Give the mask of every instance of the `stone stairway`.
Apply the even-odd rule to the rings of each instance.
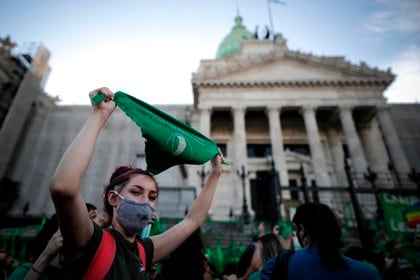
[[[205,247],[210,248],[215,248],[219,243],[222,248],[226,248],[230,246],[233,240],[235,242],[237,247],[249,245],[252,241],[252,237],[256,232],[252,229],[257,228],[253,225],[244,225],[237,221],[214,221],[206,220],[201,228],[202,237],[203,241]],[[172,219],[168,218],[162,221],[162,226],[165,230],[171,227],[177,223],[180,219]]]
[[[222,248],[226,248],[230,246],[233,240],[235,242],[237,247],[249,245],[252,241],[253,233],[256,233],[252,231],[253,226],[248,225],[244,225],[240,223],[236,222],[232,222],[212,221],[204,224],[202,228],[202,234],[204,246],[212,248],[216,247],[218,243]]]

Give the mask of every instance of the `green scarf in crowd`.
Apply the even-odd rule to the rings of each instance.
[[[218,148],[216,143],[185,123],[149,104],[133,97],[123,92],[119,91],[115,93],[113,101],[138,125],[142,132],[142,136],[146,139],[145,150],[147,170],[153,174],[156,175],[173,166],[180,164],[202,164],[215,157],[219,152]],[[91,98],[96,105],[105,100],[105,95],[100,93]]]

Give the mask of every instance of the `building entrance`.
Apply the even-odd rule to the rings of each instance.
[[[255,219],[258,221],[265,221],[270,222],[274,224],[278,219],[277,201],[276,197],[277,192],[276,191],[274,178],[271,174],[271,172],[265,171],[257,171],[256,174],[256,178],[250,180],[251,192],[251,206],[255,213]]]

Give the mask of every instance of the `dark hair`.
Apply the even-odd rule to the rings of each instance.
[[[252,257],[256,247],[254,242],[247,246],[245,250],[240,257],[237,267],[237,270],[236,275],[238,278],[244,276],[247,270],[247,269],[251,263]]]
[[[97,207],[94,205],[90,203],[85,203],[87,208],[88,212],[92,210],[97,210]]]
[[[262,245],[261,252],[261,259],[263,264],[264,264],[271,258],[276,255],[280,253],[280,251],[284,249],[281,245],[278,235],[271,233],[264,235],[258,240],[260,241]]]
[[[311,241],[311,246],[316,245],[320,253],[321,261],[325,262],[329,269],[333,271],[342,268],[346,268],[347,266],[340,252],[340,247],[342,246],[341,239],[341,227],[335,214],[331,208],[325,204],[319,203],[308,202],[299,206],[296,211],[296,212],[292,222],[298,226],[300,224],[304,226],[305,234],[309,236]]]
[[[137,174],[144,175],[152,179],[155,183],[157,188],[157,192],[159,192],[159,187],[156,180],[152,174],[142,169],[138,168],[134,168],[128,164],[127,166],[123,166],[117,167],[113,173],[110,178],[109,184],[104,187],[103,198],[104,205],[104,209],[112,220],[113,214],[113,207],[109,203],[107,198],[109,191],[114,190],[120,191],[127,183],[133,175]]]

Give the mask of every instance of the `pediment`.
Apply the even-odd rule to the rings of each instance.
[[[209,82],[216,83],[244,82],[249,83],[255,82],[259,83],[270,82],[298,82],[315,81],[319,82],[328,81],[359,81],[380,80],[386,83],[391,82],[395,76],[388,70],[384,71],[369,67],[364,63],[357,65],[351,63],[345,60],[344,57],[335,57],[317,56],[287,49],[285,45],[279,47],[274,43],[247,41],[242,45],[241,53],[225,59],[221,59],[201,61],[199,69],[193,76],[193,83]]]
[[[245,69],[241,69],[238,71],[227,73],[218,77],[214,77],[213,80],[228,81],[253,81],[257,82],[270,81],[281,81],[310,80],[323,80],[352,79],[365,77],[366,76],[350,73],[346,73],[337,69],[330,69],[330,68],[307,64],[286,59],[282,59],[280,60],[274,61],[253,66]]]

